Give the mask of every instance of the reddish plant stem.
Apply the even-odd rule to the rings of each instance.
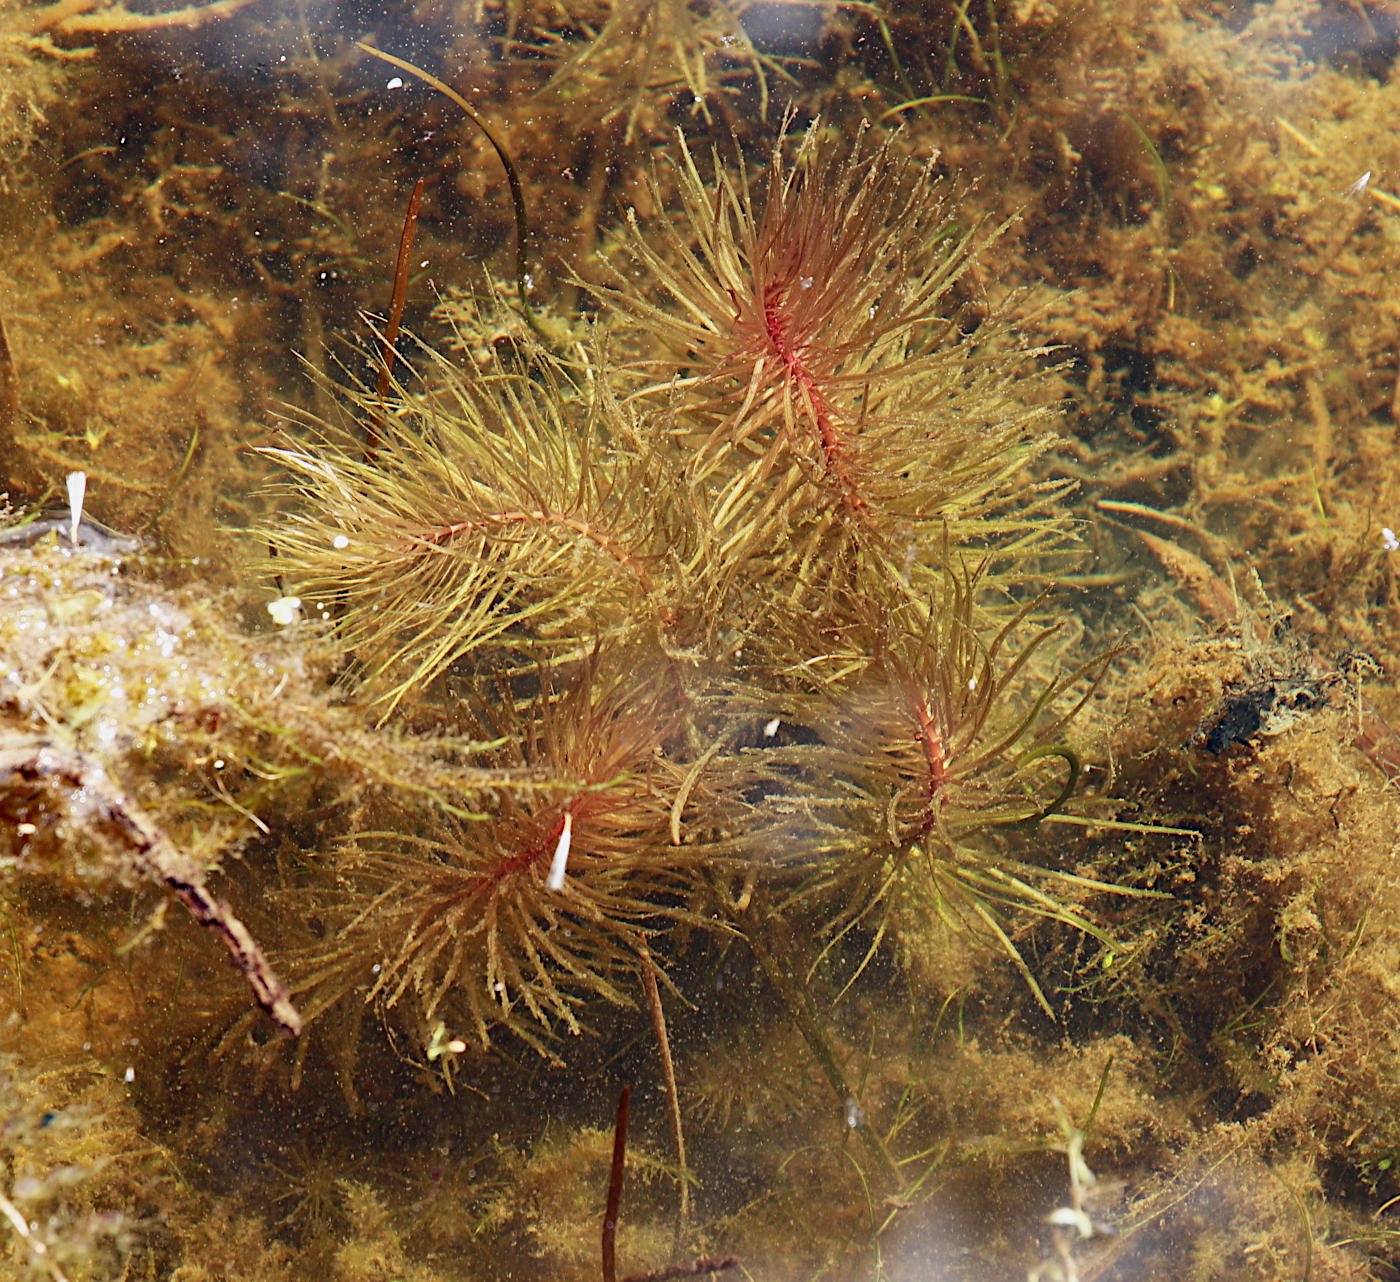
[[[413,188],[399,243],[388,322],[381,338],[381,360],[376,389],[376,401],[367,426],[364,456],[367,463],[375,459],[383,428],[385,403],[389,393],[395,349],[404,310],[412,247],[425,183],[420,176]]]
[[[0,318],[0,440],[9,441],[12,426],[18,414],[19,398],[19,380],[7,340],[3,320]]]
[[[564,826],[564,811],[561,811],[541,840],[531,843],[522,851],[507,857],[485,874],[475,880],[475,884],[492,889],[507,878],[544,859],[558,842]]]
[[[927,805],[920,833],[926,833],[933,825],[933,809],[938,793],[948,781],[946,761],[942,736],[925,699],[915,698],[915,711],[919,724],[917,740],[922,746],[928,770]]]
[[[624,1175],[626,1142],[630,1093],[630,1085],[624,1085],[620,1093],[615,1125],[611,1168],[602,1233],[602,1269],[604,1282],[616,1282],[616,1237]]]
[[[837,428],[837,415],[820,388],[816,378],[803,362],[800,350],[790,339],[791,321],[787,311],[787,287],[771,283],[765,291],[763,305],[764,325],[769,343],[781,362],[790,386],[809,407],[819,440],[826,472],[840,487],[850,508],[858,513],[868,505],[855,488],[845,457],[845,444]]]
[[[477,517],[440,526],[420,536],[421,541],[440,546],[457,535],[487,524],[516,524],[529,523],[560,526],[591,542],[634,575],[643,590],[649,591],[651,586],[649,575],[636,557],[605,532],[584,519],[539,508],[507,510],[483,514]]]

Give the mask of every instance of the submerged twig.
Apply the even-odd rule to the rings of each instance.
[[[357,48],[408,73],[447,97],[462,110],[482,134],[498,156],[504,168],[511,196],[516,227],[516,273],[520,304],[524,321],[547,348],[553,349],[556,345],[540,323],[529,301],[527,259],[528,217],[524,189],[513,161],[503,145],[483,118],[466,99],[443,81],[415,65],[361,41],[356,41]]]
[[[602,1232],[602,1269],[604,1282],[616,1282],[616,1237],[625,1167],[625,1155],[630,1093],[630,1085],[624,1085],[620,1093],[615,1125],[612,1158],[606,1206]]]
[[[381,338],[381,363],[376,386],[376,398],[367,423],[364,456],[366,462],[374,461],[382,433],[384,415],[392,380],[392,369],[405,303],[412,247],[426,180],[420,177],[413,188],[403,225],[396,261],[390,308],[386,326]]]
[[[656,978],[656,968],[645,942],[640,942],[638,950],[644,989],[656,1041],[662,1064],[663,1076],[668,1102],[668,1111],[678,1166],[679,1200],[675,1239],[676,1248],[685,1233],[689,1216],[689,1178],[681,1113],[673,1059],[670,1050],[666,1023]]]
[[[105,839],[120,850],[124,866],[141,877],[161,883],[179,899],[201,925],[211,928],[224,942],[236,967],[243,973],[257,1001],[287,1037],[300,1033],[301,1018],[291,1002],[288,990],[273,971],[255,940],[228,904],[215,897],[204,884],[201,870],[117,784],[100,765],[39,736],[9,736],[0,751],[0,787],[61,788],[69,793],[69,805],[80,827],[98,841]]]

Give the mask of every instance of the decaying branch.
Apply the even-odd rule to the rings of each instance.
[[[250,986],[256,1000],[286,1036],[295,1036],[302,1024],[286,989],[267,961],[257,943],[226,902],[220,900],[205,886],[201,870],[97,763],[40,735],[6,735],[0,742],[0,790],[22,795],[7,808],[32,814],[38,822],[53,823],[55,793],[62,796],[61,811],[111,859],[142,880],[160,882],[181,901],[199,923],[218,934]]]

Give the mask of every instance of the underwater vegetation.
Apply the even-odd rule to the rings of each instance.
[[[780,60],[760,54],[743,23],[744,14],[753,4],[683,0],[622,0],[614,4],[574,7],[570,28],[564,32],[548,31],[540,46],[544,57],[554,67],[542,97],[556,100],[570,113],[600,113],[594,127],[616,131],[621,125],[623,142],[630,143],[639,131],[644,113],[660,116],[668,100],[690,101],[692,111],[710,123],[715,113],[732,122],[737,109],[734,81],[750,83],[760,97],[760,113],[767,113],[767,72],[782,73]],[[540,26],[537,15],[520,15],[516,27]],[[800,7],[815,11],[823,6],[813,2]]]
[[[980,233],[956,233],[930,174],[864,137],[843,145],[813,125],[753,183],[712,157],[716,198],[682,142],[686,200],[658,238],[636,225],[611,283],[595,291],[600,320],[552,353],[521,332],[496,361],[457,361],[420,346],[416,375],[338,389],[341,413],[266,451],[285,471],[280,507],[258,534],[275,552],[261,568],[353,656],[340,684],[386,727],[438,725],[488,746],[478,758],[500,785],[479,812],[448,822],[389,792],[367,800],[347,837],[318,851],[279,900],[316,926],[290,956],[289,983],[309,1024],[306,1041],[353,1067],[372,1015],[411,1064],[464,1088],[482,1071],[476,1057],[521,1040],[565,1066],[578,1055],[559,1035],[606,1032],[609,1007],[647,1007],[668,1102],[684,1235],[691,1176],[661,988],[685,1005],[713,950],[743,949],[777,1009],[798,1028],[834,1106],[860,1112],[837,1035],[809,989],[817,974],[847,990],[903,932],[955,929],[1000,949],[1047,1012],[1050,1007],[1012,936],[1009,914],[1023,909],[1108,940],[1055,886],[1075,897],[1112,888],[1031,853],[1023,838],[1076,794],[1081,760],[1064,738],[1108,657],[1073,660],[1036,584],[1069,539],[1050,484],[1009,489],[1050,442],[1035,359],[985,296],[958,294]],[[852,1124],[874,1180],[898,1190],[915,1127],[885,1135]],[[476,352],[485,312],[449,303],[454,348]]]
[[[486,1012],[579,1028],[563,986],[619,1000],[615,979],[667,919],[750,934],[768,929],[738,904],[827,903],[828,924],[853,919],[902,880],[932,874],[974,906],[965,919],[1013,949],[991,903],[1023,901],[1056,912],[1054,900],[969,849],[980,828],[1032,823],[1073,794],[1079,760],[1059,740],[1067,716],[1056,696],[1085,685],[1088,669],[1042,672],[1052,628],[1035,623],[1040,602],[1013,603],[1035,560],[1064,536],[1044,501],[1016,504],[1003,486],[1044,444],[1043,409],[1013,396],[1013,375],[1027,372],[999,318],[983,313],[966,334],[951,289],[967,263],[971,236],[953,237],[928,175],[861,140],[838,160],[813,128],[768,168],[761,214],[743,178],[721,174],[714,208],[688,151],[685,214],[652,249],[639,230],[631,242],[649,273],[624,304],[615,285],[599,297],[619,320],[563,358],[532,350],[523,368],[425,363],[420,387],[396,387],[372,452],[332,440],[272,449],[297,486],[290,521],[264,527],[284,589],[327,617],[364,665],[358,680],[388,718],[434,716],[475,738],[516,744],[496,765],[550,780],[550,796],[512,799],[458,831],[407,830],[394,852],[385,835],[360,835],[333,855],[328,954],[307,963],[315,1010],[378,962],[367,1000],[388,1012],[416,992],[419,1048],[447,1011],[486,1037]],[[347,405],[368,420],[378,395],[350,388]],[[767,747],[752,740],[768,721],[787,729]],[[875,217],[893,199],[895,233]],[[627,349],[649,343],[657,356],[629,359]]]
[[[217,1279],[551,1278],[1386,1278],[1398,1262],[1395,954],[1394,355],[1389,306],[1394,19],[1381,4],[1132,5],[893,0],[878,4],[452,2],[147,9],[134,3],[0,8],[0,136],[22,160],[0,175],[0,479],[13,505],[0,540],[0,969],[6,974],[0,1223],[4,1276]],[[109,531],[52,510],[73,470]],[[453,89],[498,141],[405,71],[409,64]]]
[[[297,982],[310,990],[309,1015],[336,1000],[366,1001],[389,1010],[412,995],[414,1039],[427,1051],[436,1028],[468,1031],[485,1046],[491,1023],[506,1023],[548,1051],[530,1027],[579,1033],[577,1009],[591,996],[622,1005],[644,941],[673,920],[701,920],[680,906],[693,873],[691,852],[669,846],[669,794],[679,781],[661,754],[675,727],[674,688],[604,678],[589,664],[561,691],[547,675],[534,699],[517,709],[508,697],[482,714],[498,747],[481,755],[501,775],[549,781],[525,793],[502,790],[493,812],[417,832],[410,812],[406,832],[356,832],[333,853],[333,888],[310,896],[327,921],[328,947],[313,951],[312,971]],[[363,992],[366,959],[377,959],[373,985]]]
[[[94,1070],[95,1064],[50,1063],[40,1068],[7,1054],[0,1079],[0,1126],[4,1135],[5,1180],[0,1195],[0,1209],[15,1239],[14,1276],[45,1278],[112,1276],[119,1273],[139,1231],[139,1202],[158,1195],[169,1176],[160,1170],[161,1154],[140,1136],[137,1112],[121,1098],[116,1081]]]
[[[716,487],[720,516],[775,509],[753,542],[764,549],[806,541],[775,537],[817,493],[826,523],[861,539],[869,556],[880,541],[900,545],[932,528],[956,550],[1009,535],[987,510],[1007,505],[1006,483],[1047,440],[1030,385],[1010,397],[1004,335],[978,302],[958,298],[954,289],[979,235],[978,253],[991,253],[994,237],[962,225],[931,169],[904,160],[891,142],[838,143],[817,124],[806,131],[791,158],[776,149],[764,172],[759,209],[742,158],[734,173],[714,154],[705,176],[682,139],[678,214],[659,216],[660,234],[630,218],[629,256],[652,285],[618,284],[603,293],[608,304],[630,319],[653,355],[641,365],[655,374],[653,394],[679,399],[674,443],[686,452],[692,483]],[[921,559],[937,574],[940,558],[911,556],[905,568],[913,595],[922,595]],[[1034,518],[1020,511],[1018,532],[1028,533]]]

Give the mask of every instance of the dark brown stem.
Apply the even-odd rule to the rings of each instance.
[[[631,1085],[624,1085],[620,1093],[615,1126],[611,1169],[602,1234],[602,1269],[604,1282],[616,1282],[616,1237],[624,1175],[627,1126]]]
[[[402,229],[396,262],[390,309],[386,327],[381,338],[381,359],[376,390],[376,401],[367,426],[365,449],[365,462],[374,461],[382,433],[385,403],[390,389],[395,350],[405,304],[412,248],[425,182],[420,176],[414,186]]]
[[[10,735],[0,746],[0,786],[17,793],[33,789],[29,804],[37,814],[51,811],[56,801],[45,790],[60,790],[71,820],[131,873],[162,884],[183,903],[197,922],[221,937],[235,966],[243,974],[255,998],[285,1036],[296,1036],[302,1023],[285,986],[272,969],[255,940],[227,903],[214,896],[203,883],[203,874],[193,859],[177,848],[152,817],[127,796],[97,763],[42,738]]]
[[[19,400],[19,381],[8,343],[2,319],[0,319],[0,441],[9,441],[13,424],[17,416]]]
[[[657,984],[655,967],[645,943],[641,942],[638,949],[641,965],[643,985],[661,1061],[674,1146],[676,1151],[679,1177],[679,1203],[674,1249],[678,1246],[686,1231],[689,1213],[689,1180],[681,1112],[673,1061],[670,1050],[666,1022]]]

